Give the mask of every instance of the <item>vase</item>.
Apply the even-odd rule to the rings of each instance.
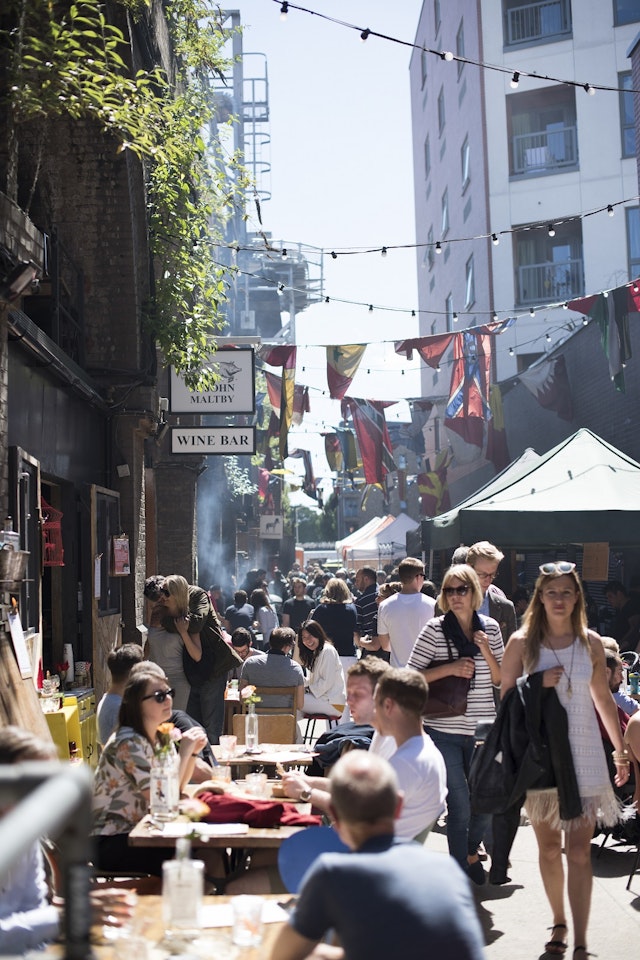
[[[255,711],[255,704],[251,703],[248,706],[248,711],[245,717],[245,746],[248,753],[257,751],[259,746],[258,723],[258,716]]]
[[[156,752],[151,763],[150,780],[150,814],[153,819],[159,821],[169,821],[177,818],[179,811],[179,765],[178,756],[172,744],[168,749]]]

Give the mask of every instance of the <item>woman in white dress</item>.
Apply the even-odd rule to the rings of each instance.
[[[254,607],[255,615],[255,619],[254,623],[257,629],[262,634],[261,646],[263,650],[268,650],[269,644],[269,638],[273,629],[277,628],[279,624],[278,616],[270,602],[267,591],[259,588],[252,591],[250,599],[250,604]]]
[[[309,619],[298,630],[298,658],[306,673],[304,701],[303,709],[305,713],[322,714],[333,718],[341,716],[342,710],[337,707],[344,706],[346,698],[345,681],[341,660],[335,648],[318,622]]]
[[[563,955],[567,949],[567,927],[564,899],[563,848],[567,859],[567,889],[574,934],[574,960],[587,960],[587,928],[590,908],[592,881],[590,846],[596,821],[603,826],[612,826],[619,818],[619,809],[610,780],[596,717],[595,705],[614,747],[615,783],[621,787],[629,778],[629,761],[624,747],[615,705],[607,682],[604,652],[599,636],[588,628],[583,590],[573,562],[543,563],[521,628],[509,640],[502,664],[502,696],[513,686],[522,674],[542,673],[542,688],[554,687],[558,698],[567,713],[569,743],[583,814],[570,820],[560,820],[558,789],[529,790],[525,805],[538,841],[540,870],[545,890],[553,915],[551,938],[544,946],[548,954]]]

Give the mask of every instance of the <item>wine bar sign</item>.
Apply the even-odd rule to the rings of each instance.
[[[222,427],[172,427],[172,454],[219,455],[235,455],[254,454],[256,450],[256,437],[255,428],[251,426],[236,427],[232,426]]]

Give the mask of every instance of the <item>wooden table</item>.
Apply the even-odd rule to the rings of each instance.
[[[233,716],[242,712],[242,703],[240,698],[239,690],[236,697],[232,691],[230,696],[229,691],[225,694],[224,709],[223,734],[228,735],[233,734]]]
[[[248,768],[269,766],[274,767],[280,763],[285,769],[294,766],[305,766],[310,764],[316,755],[314,751],[302,748],[302,745],[292,744],[275,744],[265,743],[260,745],[258,753],[247,754],[243,745],[238,745],[235,755],[231,758],[223,757],[219,744],[211,746],[218,764],[231,766],[234,779],[247,772]]]
[[[279,825],[274,827],[260,828],[248,827],[243,824],[204,824],[193,823],[185,825],[185,835],[192,832],[196,835],[192,841],[193,848],[202,847],[224,849],[278,849],[284,840],[298,832],[305,827]],[[165,847],[174,845],[176,838],[176,828],[169,824],[164,829],[153,823],[148,814],[137,824],[129,834],[129,844],[133,846],[146,847]]]

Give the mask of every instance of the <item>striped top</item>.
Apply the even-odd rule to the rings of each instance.
[[[456,717],[425,720],[426,725],[441,732],[473,736],[478,722],[482,720],[492,720],[496,714],[492,682],[489,667],[483,656],[479,654],[474,658],[475,670],[468,696],[466,714]],[[427,670],[434,661],[441,662],[449,659],[448,649],[442,626],[444,615],[429,620],[419,635],[415,643],[407,665],[419,670]],[[503,640],[499,624],[491,618],[484,617],[485,631],[489,639],[489,646],[497,661],[501,662],[504,650]],[[451,643],[454,659],[458,656],[455,645]]]

